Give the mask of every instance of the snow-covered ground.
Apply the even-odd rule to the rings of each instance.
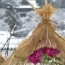
[[[5,56],[7,45],[7,43],[5,46],[3,50],[1,51],[1,49],[2,49],[4,44],[5,44],[7,40],[10,36],[10,33],[7,31],[0,31],[0,50],[1,52],[0,52],[4,58],[7,56]],[[12,36],[10,39],[9,43],[8,41],[9,45],[8,56],[9,56],[18,45],[23,39],[24,38],[19,38]]]
[[[8,56],[11,55],[14,50],[19,44],[19,43],[25,39],[26,37],[26,39],[32,35],[32,31],[24,38],[19,38],[12,36],[10,40],[9,45]],[[0,31],[0,51],[1,49],[7,40],[10,36],[9,32],[7,31]],[[7,58],[6,51],[7,45],[3,48],[6,48],[2,51],[1,52],[2,56],[6,59]]]
[[[0,50],[6,42],[9,37],[10,37],[10,33],[7,31],[0,31]],[[9,48],[13,48],[14,49],[23,38],[19,38],[12,36],[9,42]],[[6,48],[6,45],[5,46]]]

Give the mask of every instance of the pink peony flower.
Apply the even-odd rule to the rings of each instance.
[[[47,54],[46,53],[49,48],[48,47],[44,47],[40,49],[43,53],[43,54]]]
[[[41,58],[43,53],[42,50],[39,49],[39,50],[34,51],[33,53],[37,58]]]
[[[60,50],[56,49],[55,50],[55,54],[59,54],[60,52]]]
[[[51,47],[52,48],[48,48],[46,52],[47,55],[52,58],[53,57],[57,54],[61,52],[57,49],[55,49]]]
[[[48,47],[44,47],[42,48],[41,48],[37,50],[36,50],[28,57],[28,61],[31,62],[36,65],[37,63],[41,62],[42,58],[42,55],[46,54],[48,56],[52,58],[59,53],[61,52],[57,49],[55,49],[51,47],[50,48]]]
[[[48,50],[47,48],[46,54],[51,57],[52,57],[56,54],[55,53],[53,48],[49,48]]]
[[[36,56],[35,54],[31,54],[28,58],[28,61],[33,63],[35,65],[41,61],[41,59],[42,58],[38,57],[38,55]]]

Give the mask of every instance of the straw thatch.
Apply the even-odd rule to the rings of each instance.
[[[39,9],[35,9],[33,6],[33,9],[41,16],[42,20],[37,26],[32,33],[32,35],[28,38],[23,40],[20,44],[15,50],[11,56],[6,60],[7,61],[2,64],[3,65],[19,65],[21,57],[22,58],[27,58],[27,56],[33,52],[33,51],[37,49],[45,46],[57,48],[61,51],[60,57],[64,58],[65,60],[65,39],[62,37],[58,35],[59,34],[55,32],[56,30],[53,22],[51,21],[53,20],[50,20],[51,15],[55,12],[55,8],[53,8],[51,4],[48,4],[43,7]],[[22,63],[21,65],[23,65]]]
[[[0,65],[5,61],[5,60],[0,53]]]

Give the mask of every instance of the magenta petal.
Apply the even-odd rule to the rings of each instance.
[[[59,54],[60,52],[60,50],[56,49],[55,50],[55,54]]]
[[[34,54],[32,54],[28,57],[28,61],[34,63],[32,64],[36,64],[40,62],[41,61],[41,57],[37,54],[38,55]]]
[[[54,55],[54,49],[53,48],[49,48],[49,50],[48,48],[46,54],[51,57],[55,56]]]
[[[53,57],[57,54],[61,52],[57,49],[55,49],[51,47],[49,49],[48,47],[46,54],[51,57]]]
[[[35,52],[34,50],[34,55],[37,57],[42,57],[42,53],[43,54],[41,50],[36,50]]]
[[[43,53],[43,54],[47,54],[46,53],[49,48],[48,47],[45,47],[41,48],[41,49]]]

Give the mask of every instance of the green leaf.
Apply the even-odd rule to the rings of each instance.
[[[45,64],[47,61],[47,55],[45,54],[43,54],[42,58],[42,62]]]
[[[48,61],[52,60],[52,59],[48,57],[47,59]]]
[[[57,55],[53,58],[55,58],[55,60],[62,62],[63,60],[59,57],[57,57]]]
[[[53,62],[57,65],[59,64],[57,62]]]
[[[47,60],[47,55],[45,53],[42,57],[43,60]]]
[[[53,62],[57,65],[62,65],[62,64],[55,62]]]

